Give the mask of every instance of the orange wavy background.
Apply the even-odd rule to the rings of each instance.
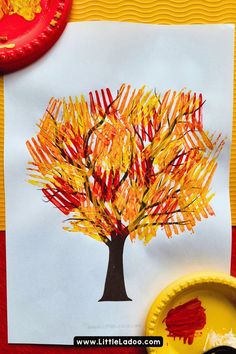
[[[103,20],[126,21],[145,23],[168,24],[196,24],[231,23],[236,24],[236,0],[74,0],[70,17],[70,22],[80,21]],[[4,231],[5,225],[4,191],[3,168],[3,139],[4,127],[3,84],[3,77],[0,77],[0,229]],[[236,107],[236,94],[234,91],[234,113],[233,140],[231,158],[230,189],[231,200],[232,220],[233,225],[236,225]],[[236,88],[236,74],[234,77],[234,85]],[[236,71],[236,63],[235,65],[235,73]]]

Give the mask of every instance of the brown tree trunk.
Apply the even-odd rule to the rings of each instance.
[[[109,247],[109,259],[108,266],[105,283],[104,292],[102,298],[98,301],[132,301],[127,295],[125,287],[124,275],[123,266],[123,254],[125,239],[127,238],[121,238],[118,234],[116,237],[112,238],[112,240],[108,247]]]

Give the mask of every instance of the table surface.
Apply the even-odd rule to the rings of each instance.
[[[7,344],[7,312],[6,289],[6,261],[5,238],[5,232],[0,232],[0,285],[1,283],[0,292],[0,353],[3,354],[69,354],[76,353],[87,354],[85,353],[94,354],[104,354],[108,352],[112,354],[120,353],[129,354],[142,354],[146,353],[145,348],[132,347],[116,348],[110,348],[106,347],[102,348],[81,348],[70,346],[37,345],[25,345]],[[234,275],[236,278],[236,227],[234,227],[232,234],[232,254],[231,275]]]
[[[168,24],[188,24],[221,23],[236,23],[236,1],[234,0],[136,0],[73,0],[72,10],[69,21],[73,22],[78,21],[104,20],[123,21],[147,23]],[[4,215],[5,211],[4,204],[4,191],[3,168],[4,162],[3,155],[4,115],[4,108],[3,79],[0,75],[0,230],[4,230]],[[231,196],[232,224],[236,226],[236,89],[234,92],[234,120],[232,145],[230,185]],[[236,59],[234,69],[235,75],[234,82],[236,85]]]
[[[71,14],[70,21],[99,20],[107,20],[126,21],[148,23],[171,24],[220,23],[236,23],[236,0],[193,0],[189,1],[185,0],[124,0],[74,0]],[[0,329],[0,354],[54,354],[87,353],[91,354],[96,353],[100,354],[111,353],[140,354],[146,353],[145,348],[78,348],[67,346],[25,345],[7,345],[7,318],[6,285],[6,264],[5,241],[5,233],[0,231]],[[0,229],[4,229],[4,215],[5,211],[4,204],[3,159],[4,106],[3,103],[3,78],[0,76]],[[236,124],[234,124],[233,133],[233,141],[231,159],[231,176],[230,180],[231,200],[232,216],[233,224],[236,225]],[[231,274],[236,276],[236,227],[233,228],[232,259]],[[236,117],[236,89],[234,95],[234,117]],[[236,73],[236,60],[235,62],[235,75]]]

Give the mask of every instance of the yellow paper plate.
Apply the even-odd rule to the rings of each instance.
[[[223,273],[203,272],[205,273],[195,273],[184,277],[176,281],[163,290],[155,300],[148,314],[146,324],[146,336],[162,336],[164,340],[164,344],[162,348],[152,347],[147,348],[148,352],[152,354],[201,354],[207,341],[208,334],[213,331],[220,335],[232,332],[236,335],[236,278],[230,276]],[[203,328],[195,332],[192,344],[189,344],[186,336],[184,341],[184,337],[177,337],[173,338],[167,330],[167,325],[164,321],[172,309],[172,320],[173,318],[173,309],[177,308],[178,318],[181,313],[182,306],[194,300],[201,307],[201,311],[205,314],[205,324]],[[191,310],[186,320],[190,322]],[[192,311],[193,319],[197,318]]]

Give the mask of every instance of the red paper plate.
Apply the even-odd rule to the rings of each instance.
[[[59,38],[65,27],[71,6],[72,0],[17,0],[1,0],[0,15],[0,72],[5,73],[21,68],[31,63],[37,59],[49,49],[56,41]]]

